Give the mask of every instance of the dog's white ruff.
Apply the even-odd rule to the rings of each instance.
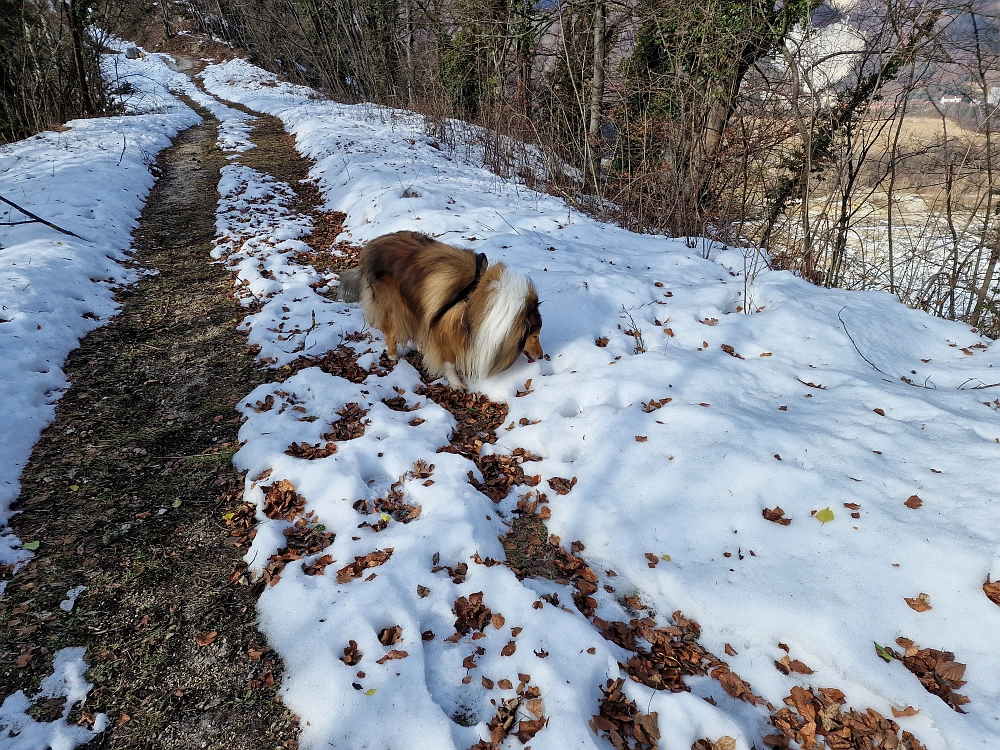
[[[490,293],[483,319],[474,334],[473,344],[461,368],[464,372],[468,380],[480,380],[488,376],[498,353],[505,340],[511,335],[514,322],[523,310],[530,286],[530,280],[523,274],[504,269],[503,273],[489,288]]]

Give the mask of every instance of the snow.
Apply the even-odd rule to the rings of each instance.
[[[737,652],[729,666],[777,707],[794,685],[839,687],[858,710],[917,707],[920,714],[896,720],[931,748],[995,747],[1000,733],[1000,612],[980,590],[986,576],[1000,573],[1000,516],[992,468],[1000,454],[1000,418],[991,391],[972,388],[1000,382],[999,350],[969,328],[908,309],[886,294],[819,289],[786,272],[752,271],[743,251],[700,241],[637,235],[575,215],[562,202],[505,181],[434,148],[417,117],[398,111],[325,102],[240,60],[208,67],[203,78],[210,93],[280,117],[309,157],[329,208],[347,213],[347,237],[358,243],[399,229],[416,229],[488,255],[532,276],[544,305],[542,343],[551,359],[518,364],[480,386],[494,399],[508,402],[511,427],[483,450],[507,453],[520,446],[544,457],[524,472],[579,479],[569,495],[549,493],[550,533],[585,544],[582,555],[599,576],[598,615],[608,621],[631,618],[615,596],[638,594],[664,625],[676,609],[703,625],[702,643],[718,656],[729,643]],[[522,486],[497,507],[467,482],[471,461],[435,450],[447,443],[452,417],[416,393],[418,374],[403,360],[390,374],[355,384],[312,367],[247,395],[237,466],[248,471],[246,498],[263,506],[263,487],[287,478],[335,541],[303,562],[328,554],[335,560],[323,576],[309,576],[293,561],[260,599],[260,625],[285,662],[284,701],[303,718],[302,747],[465,748],[486,736],[494,701],[514,694],[480,684],[525,673],[539,686],[549,724],[529,742],[532,748],[609,747],[587,726],[604,683],[628,657],[576,611],[532,606],[542,593],[571,591],[550,581],[517,579],[506,567],[472,564],[471,556],[505,558],[499,541]],[[250,338],[277,367],[340,343],[361,351],[364,368],[378,360],[382,339],[353,342],[339,337],[364,328],[359,310],[312,294],[317,273],[287,261],[305,227],[289,210],[280,185],[234,163],[221,186],[219,255],[238,269],[241,293],[264,304],[246,319]],[[698,737],[733,736],[746,749],[772,731],[765,710],[732,700],[710,678],[689,678],[692,694],[657,693],[628,681],[625,692],[660,717],[661,747],[688,749]],[[897,636],[949,651],[968,666],[964,716],[927,692],[901,664],[880,662],[872,643],[891,644]],[[366,433],[324,459],[308,460],[284,454],[290,443],[319,443],[341,407],[354,401],[369,410]],[[478,640],[452,644],[455,599],[479,591],[507,623]],[[374,533],[351,505],[385,495],[397,480],[420,517]],[[259,514],[260,528],[246,559],[257,572],[284,543],[285,523]],[[372,551],[390,549],[393,555],[368,578],[337,584],[335,570]],[[390,625],[401,625],[406,658],[375,664],[388,650],[376,636]],[[779,642],[815,671],[812,675],[778,673]],[[430,572],[435,552],[443,564],[471,563],[464,584]],[[432,486],[406,476],[418,459],[435,464]],[[917,614],[902,599],[927,592],[933,609]],[[365,656],[351,668],[339,659],[352,638]],[[392,411],[381,402],[402,392],[415,412]],[[779,505],[792,524],[769,523],[761,511]],[[637,354],[629,316],[641,331],[646,351]],[[671,402],[647,414],[642,402],[670,397]],[[461,663],[478,647],[485,649],[470,672]],[[499,654],[519,626],[514,655]],[[258,412],[253,406],[270,394],[275,408]],[[835,518],[824,524],[810,514],[827,508]],[[903,504],[914,493],[924,501],[915,511]],[[861,505],[856,520],[844,503]],[[664,558],[651,568],[645,553]],[[462,714],[472,727],[448,720]]]
[[[74,587],[67,591],[66,599],[60,602],[60,609],[63,611],[68,612],[72,611],[76,600],[82,592],[88,588],[82,584]]]
[[[997,390],[975,388],[1000,382],[999,349],[968,328],[908,309],[886,294],[819,289],[788,273],[768,271],[742,251],[694,239],[638,235],[576,215],[565,203],[509,182],[438,148],[414,114],[327,102],[239,60],[207,68],[203,82],[213,95],[280,117],[308,157],[329,209],[347,213],[345,238],[360,243],[390,231],[416,228],[530,275],[543,302],[542,361],[521,361],[479,387],[511,410],[489,453],[525,448],[543,459],[523,466],[548,496],[550,534],[583,544],[581,555],[598,575],[598,617],[629,621],[624,596],[638,596],[661,626],[678,610],[702,624],[701,641],[733,669],[776,708],[794,685],[838,687],[859,711],[915,707],[920,713],[896,720],[933,750],[995,747],[1000,733],[1000,611],[980,589],[987,575],[1000,579],[1000,513],[994,485],[1000,434]],[[220,143],[231,158],[221,174],[216,257],[237,272],[234,291],[250,307],[241,327],[275,369],[275,382],[258,387],[236,405],[246,417],[235,464],[247,473],[246,499],[257,504],[259,527],[246,560],[256,574],[285,543],[289,523],[263,515],[264,488],[286,478],[303,498],[315,531],[335,534],[329,546],[302,559],[334,558],[323,575],[307,575],[298,561],[289,562],[259,600],[259,625],[285,663],[282,699],[302,719],[301,747],[466,748],[490,734],[485,724],[514,689],[485,688],[482,677],[538,686],[548,724],[529,741],[533,750],[611,747],[588,727],[604,685],[630,656],[578,612],[539,600],[552,593],[571,606],[571,588],[474,561],[505,558],[501,540],[524,485],[496,505],[467,482],[474,463],[437,449],[447,444],[455,420],[417,391],[419,374],[406,362],[357,384],[310,366],[289,377],[282,366],[342,346],[360,352],[359,367],[375,366],[385,347],[379,333],[366,329],[359,308],[331,301],[316,291],[337,281],[292,260],[311,224],[294,213],[290,187],[240,163],[253,118],[202,93],[157,55],[138,60],[112,59],[136,89],[127,104],[140,114],[86,121],[0,149],[0,193],[88,239],[80,242],[35,224],[3,228],[0,242],[0,345],[7,359],[0,383],[5,417],[0,435],[0,521],[18,492],[17,478],[66,383],[60,367],[81,337],[115,313],[114,287],[138,276],[127,264],[131,231],[152,181],[151,157],[199,116],[169,94],[183,91],[221,120]],[[687,750],[697,738],[731,736],[746,750],[773,731],[765,708],[732,700],[711,677],[687,678],[692,693],[659,692],[626,680],[625,693],[659,718],[662,749]],[[901,635],[967,663],[966,714],[954,712],[898,663],[883,664],[871,644],[891,645]],[[24,713],[31,701],[19,691],[0,708],[0,726],[14,747],[72,747],[93,736],[81,727],[37,723]],[[368,409],[366,431],[324,459],[308,460],[284,453],[293,442],[315,444],[351,402]],[[41,695],[68,695],[67,708],[87,695],[81,648],[60,651]],[[478,592],[505,623],[453,644],[455,600]],[[385,496],[395,486],[420,515],[375,532],[353,504]],[[377,549],[392,555],[354,580],[338,584],[336,571]],[[431,571],[435,554],[443,565],[469,564],[464,583]],[[783,675],[772,664],[786,653],[815,672]],[[577,478],[565,496],[548,491],[545,479]],[[917,614],[902,599],[927,593],[933,609]],[[766,521],[761,511],[780,506],[792,523],[784,526]],[[379,642],[380,630],[396,625],[403,640],[388,647]],[[352,639],[364,656],[354,667],[340,660]],[[26,556],[8,533],[4,561]],[[417,461],[434,464],[431,482],[412,473]],[[382,402],[401,395],[414,410],[401,413]],[[811,514],[828,507],[835,518],[824,524]],[[392,648],[408,655],[377,664]],[[903,504],[913,494],[923,499],[916,510]],[[645,352],[626,330],[640,329]],[[642,404],[670,398],[657,410]]]
[[[68,750],[88,742],[105,730],[108,724],[108,717],[103,713],[97,714],[91,728],[68,723],[67,719],[72,708],[85,700],[92,686],[84,677],[87,667],[84,659],[85,647],[62,648],[54,656],[52,673],[43,678],[39,692],[30,699],[20,690],[7,697],[0,708],[0,744],[7,750],[38,750],[43,747],[52,750]],[[44,698],[65,700],[61,718],[48,722],[38,722],[27,713],[32,704]]]

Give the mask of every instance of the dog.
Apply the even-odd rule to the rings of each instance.
[[[433,377],[445,377],[451,387],[464,390],[470,384],[501,372],[513,365],[523,351],[531,361],[544,356],[540,340],[542,321],[536,289],[528,277],[509,269],[502,263],[490,264],[484,254],[453,247],[416,232],[402,231],[369,240],[360,253],[360,267],[340,274],[339,300],[360,303],[366,321],[384,333],[390,361],[397,361],[397,346],[412,341],[422,354],[425,367]]]

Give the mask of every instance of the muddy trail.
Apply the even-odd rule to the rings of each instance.
[[[150,196],[134,238],[136,264],[145,271],[139,283],[120,292],[121,314],[86,337],[64,366],[71,383],[25,469],[13,529],[21,539],[41,542],[35,556],[9,581],[0,608],[0,693],[35,692],[60,647],[86,645],[92,691],[84,707],[74,706],[69,719],[88,727],[98,712],[107,713],[111,725],[88,746],[102,748],[297,748],[298,720],[279,701],[281,664],[256,627],[256,592],[236,577],[248,542],[225,523],[242,509],[243,478],[232,466],[240,420],[233,405],[268,376],[234,328],[245,313],[231,296],[232,278],[225,268],[211,262],[220,167],[226,163],[216,144],[218,123],[203,109],[204,124],[185,130],[157,161],[162,173]],[[289,142],[263,134],[271,164],[297,160]],[[29,712],[42,722],[62,715],[66,699],[39,700]],[[87,586],[69,613],[59,607],[70,588]]]

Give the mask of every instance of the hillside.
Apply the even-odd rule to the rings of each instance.
[[[1000,517],[993,471],[1000,449],[1000,357],[994,343],[965,326],[909,309],[888,294],[818,288],[746,251],[702,240],[640,235],[580,215],[555,198],[499,178],[427,135],[421,118],[401,110],[330,102],[238,59],[209,65],[192,80],[153,55],[117,63],[145,98],[130,104],[147,115],[72,123],[69,131],[6,147],[0,194],[20,193],[93,241],[87,244],[30,226],[4,229],[3,351],[16,352],[6,376],[3,475],[9,505],[18,494],[17,480],[63,386],[61,364],[78,339],[115,311],[107,278],[133,285],[140,272],[124,269],[126,238],[152,181],[150,156],[199,117],[175,97],[182,94],[219,121],[219,200],[212,257],[227,269],[246,316],[232,322],[268,369],[260,384],[230,404],[242,416],[233,463],[246,476],[242,500],[218,514],[247,546],[236,578],[258,593],[256,624],[284,666],[279,699],[299,720],[302,748],[641,748],[717,750],[781,747],[989,748],[1000,735],[1000,591],[983,583],[1000,577]],[[544,360],[519,362],[469,396],[425,381],[416,354],[391,367],[378,331],[365,327],[359,308],[336,301],[337,276],[367,239],[402,229],[418,230],[530,273],[542,299]],[[126,134],[125,158],[87,196],[72,192],[84,154],[110,171],[111,142]],[[309,173],[263,153],[272,117],[284,124]],[[22,696],[0,709],[0,731],[57,731],[17,719],[28,707]],[[33,559],[9,533],[10,560],[30,567],[47,553],[44,538]],[[92,731],[129,731],[111,703]],[[213,636],[194,653],[230,658]],[[101,592],[82,594],[89,611],[105,608]],[[34,509],[12,519],[15,533],[31,524]],[[91,736],[75,729],[64,748]]]

